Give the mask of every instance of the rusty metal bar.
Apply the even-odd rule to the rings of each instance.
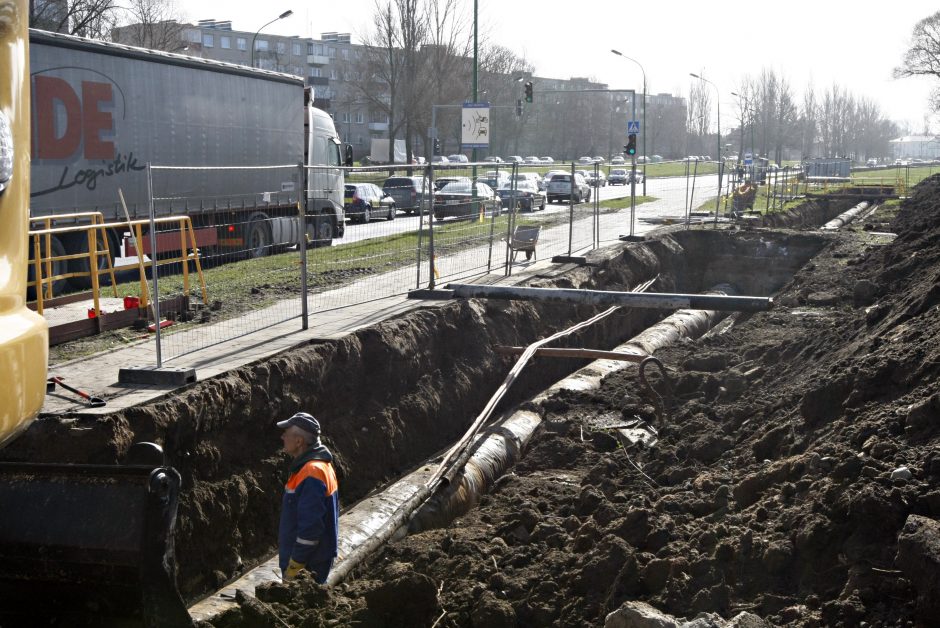
[[[689,294],[645,293],[572,289],[539,288],[512,286],[497,286],[473,284],[452,284],[447,285],[456,298],[484,298],[518,300],[534,300],[605,306],[619,306],[655,309],[683,309],[754,312],[770,310],[774,304],[771,297],[731,296],[708,294]]]

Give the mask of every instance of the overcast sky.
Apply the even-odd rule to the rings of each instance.
[[[734,98],[730,92],[739,90],[741,78],[769,67],[788,79],[798,95],[811,83],[818,93],[834,84],[878,102],[889,119],[910,125],[915,133],[923,130],[929,92],[940,80],[922,77],[894,80],[891,73],[908,47],[914,23],[940,9],[936,1],[906,0],[874,5],[843,0],[791,0],[787,2],[735,2],[595,0],[591,3],[532,0],[478,0],[480,33],[488,32],[490,40],[510,48],[535,65],[536,75],[557,78],[588,76],[613,88],[642,90],[642,76],[637,65],[610,53],[614,48],[644,64],[649,92],[687,96],[693,72],[706,76],[721,92],[722,119],[733,125]],[[253,31],[289,8],[295,14],[266,27],[263,32],[319,38],[322,32],[351,32],[355,44],[370,30],[377,0],[344,0],[329,2],[286,0],[260,3],[255,0],[177,0],[184,15],[192,21],[209,18],[232,20],[234,30]],[[463,0],[468,24],[473,18],[473,0]],[[930,123],[930,132],[940,133],[940,124],[935,117]]]

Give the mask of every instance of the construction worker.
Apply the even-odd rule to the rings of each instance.
[[[276,424],[282,430],[283,450],[292,457],[283,498],[279,529],[279,563],[284,581],[292,580],[301,570],[312,572],[316,581],[324,585],[337,553],[338,541],[338,483],[332,462],[333,457],[329,450],[320,443],[320,423],[308,413],[300,412]]]

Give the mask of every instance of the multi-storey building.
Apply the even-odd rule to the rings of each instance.
[[[185,54],[301,76],[314,93],[314,104],[332,115],[343,141],[352,145],[357,159],[369,153],[372,139],[388,139],[390,123],[386,111],[365,99],[359,87],[363,77],[357,75],[365,46],[352,43],[349,33],[326,32],[318,39],[233,30],[229,20],[201,20],[194,24],[179,24],[180,45],[173,50]],[[629,107],[629,101],[611,104],[617,96],[585,93],[567,96],[559,92],[583,90],[603,90],[608,86],[585,78],[561,79],[533,76],[539,93],[557,93],[558,99],[579,97],[576,108],[554,111],[546,99],[531,109],[537,113],[526,118],[531,124],[527,130],[519,128],[512,145],[521,150],[519,138],[524,137],[528,152],[574,158],[580,147],[597,155],[617,152]],[[684,144],[685,100],[664,94],[647,97],[647,132],[651,133],[649,152],[680,155]],[[112,38],[117,42],[138,45],[132,25],[113,29]],[[644,104],[638,93],[636,115],[641,118]],[[422,155],[421,137],[414,151]],[[505,140],[500,146],[506,151],[512,148]],[[671,135],[682,135],[674,142]],[[496,117],[511,115],[504,112]]]

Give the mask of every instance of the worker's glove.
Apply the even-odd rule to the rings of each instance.
[[[283,572],[283,581],[287,581],[291,580],[295,578],[299,572],[305,568],[305,564],[296,561],[292,559],[290,559],[287,569]]]

